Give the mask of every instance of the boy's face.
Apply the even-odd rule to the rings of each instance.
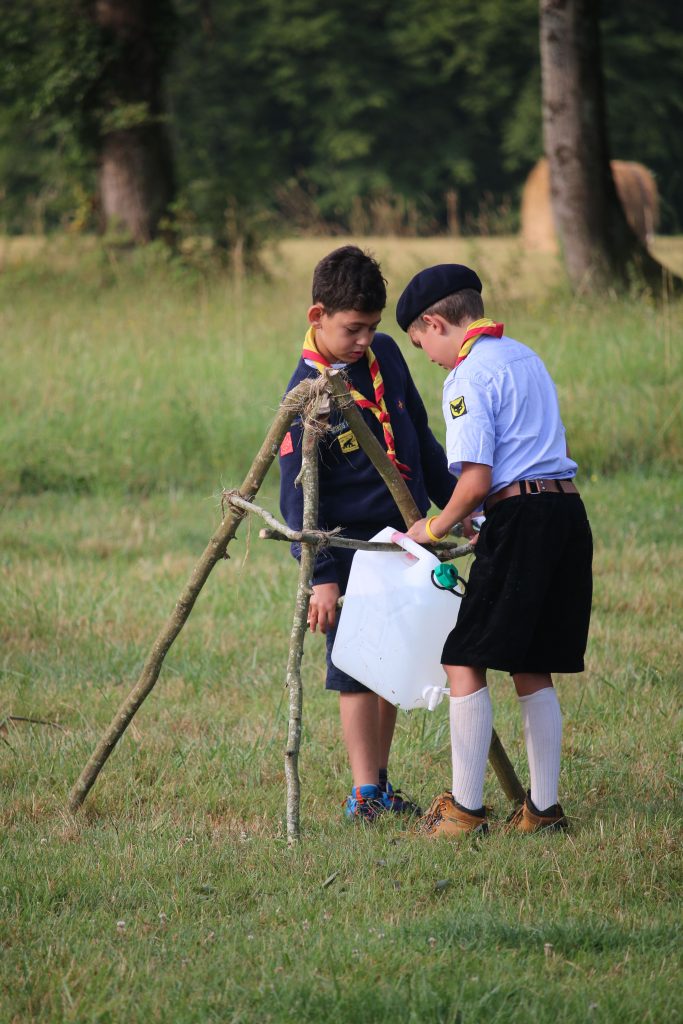
[[[328,314],[321,304],[315,304],[308,310],[308,321],[314,326],[316,344],[322,356],[332,363],[353,363],[364,357],[373,340],[377,328],[381,319],[381,311],[371,312],[363,312],[356,310],[344,311]]]
[[[425,316],[425,328],[414,327],[409,332],[409,336],[413,345],[423,350],[432,361],[448,371],[453,370],[465,330],[449,324],[440,317]]]

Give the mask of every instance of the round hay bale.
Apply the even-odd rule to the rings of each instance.
[[[653,175],[645,166],[636,162],[614,160],[611,164],[614,180],[627,220],[640,240],[646,245],[652,241],[658,221],[659,208],[657,187]],[[530,172],[523,189],[521,211],[521,230],[523,245],[527,250],[552,253],[557,251],[557,238],[550,199],[550,178],[548,160],[542,157]]]
[[[658,198],[657,187],[652,173],[640,163],[615,160],[611,162],[612,172],[617,190],[628,221],[633,230],[643,244],[648,245],[653,239],[658,220]]]
[[[532,169],[527,178],[522,194],[521,217],[521,227],[523,246],[530,251],[549,252],[557,252],[558,245],[550,198],[550,180],[548,160],[542,157]]]

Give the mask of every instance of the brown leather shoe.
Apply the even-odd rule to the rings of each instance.
[[[544,810],[540,811],[536,808],[528,792],[522,805],[516,808],[508,818],[505,827],[506,831],[516,831],[528,834],[544,830],[549,831],[563,831],[568,829],[568,822],[559,803]]]
[[[468,811],[456,802],[451,792],[445,791],[434,799],[423,819],[419,823],[418,830],[425,835],[434,836],[459,837],[465,835],[484,835],[488,833],[488,824],[485,808],[475,812]]]

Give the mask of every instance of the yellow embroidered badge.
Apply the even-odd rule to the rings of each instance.
[[[338,436],[338,440],[342,453],[349,453],[359,449],[359,445],[352,431],[348,430]]]
[[[467,410],[464,396],[460,396],[449,403],[452,418],[457,418],[467,413]]]

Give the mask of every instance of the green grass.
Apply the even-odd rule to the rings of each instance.
[[[0,333],[3,349],[0,383],[0,492],[34,494],[47,490],[141,494],[181,487],[211,493],[223,480],[241,478],[261,440],[297,358],[309,298],[310,268],[331,243],[325,239],[284,245],[269,255],[271,278],[250,283],[168,264],[154,248],[121,263],[95,249],[76,261],[73,251],[56,246],[50,257],[8,270],[0,279]],[[679,338],[683,320],[683,304],[644,300],[585,302],[571,299],[561,290],[551,257],[541,265],[504,240],[410,240],[392,243],[384,238],[375,245],[390,281],[390,301],[383,326],[399,338],[439,430],[442,374],[408,344],[393,320],[394,299],[410,274],[427,260],[461,259],[481,268],[489,311],[505,321],[509,332],[535,347],[546,360],[557,384],[572,448],[585,473],[657,468],[668,472],[683,467],[683,408]],[[547,290],[533,289],[536,278],[547,284]]]
[[[303,842],[288,850],[284,825],[285,667],[296,575],[285,545],[262,543],[243,526],[226,562],[216,568],[166,662],[158,684],[111,758],[80,815],[65,812],[65,796],[119,702],[135,680],[149,647],[219,519],[219,487],[238,483],[260,442],[295,356],[308,271],[297,245],[289,244],[271,283],[209,281],[146,257],[115,267],[94,252],[56,270],[35,260],[0,279],[3,342],[2,511],[0,518],[0,713],[56,721],[62,728],[14,721],[0,730],[0,1021],[338,1022],[679,1021],[683,1013],[680,985],[680,648],[682,541],[675,345],[665,369],[663,323],[679,331],[680,309],[608,301],[602,308],[523,295],[512,304],[510,323],[543,352],[557,378],[572,446],[583,462],[581,484],[596,535],[595,607],[586,674],[557,681],[566,720],[561,795],[573,821],[570,836],[492,836],[479,846],[429,843],[384,820],[374,830],[346,827],[339,807],[349,783],[334,697],[324,692],[322,643],[312,637],[304,660]],[[450,781],[448,719],[443,706],[433,713],[400,714],[392,764],[394,781],[425,803]],[[509,681],[493,673],[495,725],[523,778],[526,772],[519,717]],[[439,429],[440,372],[406,349]],[[392,276],[412,267],[418,242],[384,243]],[[477,243],[495,281],[514,256]],[[507,805],[491,775],[484,796],[502,819]],[[276,477],[262,491],[262,504],[277,509]]]

